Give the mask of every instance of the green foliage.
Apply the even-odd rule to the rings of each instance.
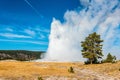
[[[100,39],[100,35],[99,35],[95,32],[91,34],[89,34],[89,36],[85,38],[85,41],[83,41],[82,40],[81,45],[83,49],[81,50],[82,52],[83,57],[88,59],[88,60],[91,64],[97,61],[98,58],[102,58],[103,54],[102,53],[102,47],[101,43],[104,41]]]
[[[74,73],[74,71],[73,67],[71,67],[67,70],[69,71],[67,72]]]
[[[109,52],[106,59],[106,62],[112,62],[113,61],[113,57]]]
[[[26,61],[37,59],[39,59],[42,53],[43,52],[32,51],[18,50],[0,50],[0,60],[13,59],[13,60]]]
[[[106,62],[111,63],[115,63],[116,57],[117,56],[112,56],[109,52],[105,61]]]
[[[42,80],[44,79],[40,76],[39,78],[38,76],[38,80]]]
[[[91,62],[95,64],[100,64],[100,63],[97,59],[93,59],[95,60]],[[88,60],[83,63],[87,64],[91,64],[90,60]]]

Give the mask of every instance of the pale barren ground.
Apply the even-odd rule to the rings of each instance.
[[[44,79],[42,80],[120,80],[120,70],[119,72],[120,66],[120,62],[114,63],[115,64],[110,63],[98,64],[88,65],[84,65],[84,64],[79,62],[73,63],[64,63],[66,62],[62,63],[58,62],[59,63],[55,62],[23,62],[15,61],[11,61],[7,60],[9,61],[0,61],[0,80],[38,80],[39,75],[40,76]],[[74,74],[68,72],[68,70],[71,65],[74,69],[75,73],[72,73]]]

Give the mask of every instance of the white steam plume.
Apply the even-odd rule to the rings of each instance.
[[[106,56],[106,53],[110,52],[117,56],[117,57],[120,56],[120,37],[119,33],[120,29],[120,1],[118,0],[80,0],[80,2],[83,5],[84,9],[78,11],[72,10],[74,11],[66,11],[64,15],[64,19],[65,21],[66,22],[62,23],[54,18],[51,24],[51,32],[49,38],[49,46],[47,51],[46,58],[53,60],[62,61],[83,61],[83,59],[81,53],[81,46],[80,42],[83,41],[86,36],[88,36],[88,34],[93,32],[95,31],[100,34],[101,34],[102,39],[104,39],[103,48],[103,52]],[[119,58],[120,60],[120,57]]]

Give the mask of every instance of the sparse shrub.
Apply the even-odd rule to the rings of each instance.
[[[71,67],[67,70],[69,71],[67,72],[74,73],[74,71],[73,67]]]
[[[42,80],[44,79],[40,76],[39,78],[38,76],[38,80]]]
[[[120,67],[119,70],[120,72]]]

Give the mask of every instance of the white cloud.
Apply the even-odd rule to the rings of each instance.
[[[45,37],[45,35],[41,34],[40,35],[40,39],[44,39]]]
[[[47,42],[35,41],[23,40],[12,40],[0,39],[0,41],[13,42],[14,42],[27,43],[35,44],[42,45],[47,45],[48,43]]]
[[[6,31],[13,32],[13,29],[8,27],[8,28],[5,29],[8,30]]]
[[[26,29],[23,31],[29,35],[34,36],[36,34],[35,31],[28,29]]]
[[[47,59],[48,57],[54,60],[63,61],[74,61],[83,60],[80,50],[81,50],[80,44],[81,40],[82,42],[87,35],[88,37],[88,34],[93,32],[95,31],[100,34],[101,34],[102,39],[104,39],[103,48],[103,53],[105,54],[110,52],[114,55],[119,54],[119,50],[114,50],[120,48],[120,45],[114,45],[115,40],[118,38],[120,39],[118,36],[119,35],[118,28],[120,24],[120,1],[118,0],[110,0],[112,1],[106,0],[91,0],[91,2],[85,2],[81,3],[86,6],[83,7],[85,8],[79,11],[67,11],[64,16],[65,21],[66,22],[62,23],[58,20],[54,19],[53,20],[51,24],[51,30],[49,40],[49,45],[47,53]],[[120,59],[120,58],[118,55],[117,57]],[[85,4],[90,4],[88,5]]]
[[[89,0],[80,0],[81,5],[86,7],[89,6],[90,6]]]
[[[33,37],[22,35],[10,33],[0,33],[0,37],[1,36],[9,38],[31,38]]]
[[[50,30],[43,27],[38,26],[34,29],[37,31],[48,33],[50,32]]]

